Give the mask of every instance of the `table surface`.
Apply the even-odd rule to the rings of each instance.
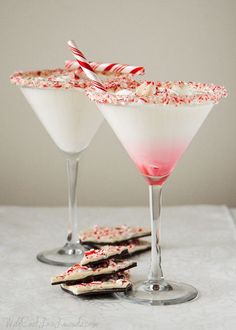
[[[236,328],[236,283],[235,279],[236,269],[236,257],[235,226],[232,214],[236,214],[236,210],[230,210],[224,206],[199,205],[164,208],[162,214],[162,252],[163,268],[166,278],[191,284],[199,290],[200,294],[197,300],[183,304],[172,306],[147,306],[132,303],[112,297],[90,299],[78,298],[67,294],[58,287],[50,286],[50,277],[62,271],[66,268],[43,264],[36,260],[35,255],[41,250],[61,246],[65,240],[67,210],[63,208],[42,208],[0,207],[1,265],[0,280],[1,290],[0,329],[119,329],[134,330],[145,329],[197,330],[210,329],[219,330],[223,329],[232,330]],[[82,229],[95,224],[116,225],[114,224],[147,225],[149,216],[148,208],[80,208],[79,215]],[[131,270],[132,279],[143,278],[147,275],[149,260],[149,251],[137,258],[138,268]]]

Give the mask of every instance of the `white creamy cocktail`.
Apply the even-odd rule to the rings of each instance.
[[[67,160],[67,166],[69,186],[69,226],[67,242],[62,248],[45,251],[37,255],[38,260],[47,263],[57,265],[72,265],[79,262],[83,255],[84,249],[79,242],[78,237],[78,222],[76,210],[76,204],[77,196],[76,192],[77,184],[78,160],[81,154],[88,146],[103,120],[103,117],[97,109],[95,104],[90,101],[85,94],[85,89],[90,85],[90,81],[82,74],[79,77],[77,72],[64,69],[56,69],[54,70],[49,70],[22,72],[17,72],[11,76],[11,82],[18,85],[37,116],[59,149],[64,153]],[[124,76],[115,79],[115,82],[119,80],[120,84],[126,86],[126,81],[132,79]],[[105,79],[110,82],[112,81],[112,75]]]
[[[177,107],[173,105],[165,106],[165,110],[162,105],[144,104],[133,104],[122,106],[110,105],[108,112],[107,105],[99,104],[99,108],[104,116],[138,168],[150,185],[162,185],[166,180],[174,168],[178,161],[212,108],[212,105],[194,106],[183,106]]]
[[[99,92],[92,88],[88,89],[87,93],[90,99],[96,102],[99,109],[116,134],[120,141],[131,157],[146,180],[149,186],[152,238],[151,266],[148,278],[145,282],[139,282],[135,284],[132,291],[128,292],[123,296],[133,301],[155,305],[167,305],[180,303],[194,299],[197,295],[197,290],[190,285],[165,281],[161,267],[160,238],[160,224],[161,194],[162,186],[173,170],[177,163],[215,104],[219,102],[222,97],[226,97],[227,93],[224,87],[207,84],[179,82],[146,82],[142,83],[134,82],[125,89],[120,86],[114,86],[103,93]]]
[[[77,89],[44,89],[23,87],[21,90],[39,119],[59,149],[67,153],[74,154],[79,153],[87,147],[103,120],[103,118],[92,102],[89,102],[83,90]]]

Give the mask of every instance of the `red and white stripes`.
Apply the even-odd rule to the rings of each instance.
[[[138,75],[142,75],[146,72],[145,71],[144,67],[140,66],[133,66],[125,64],[111,63],[103,63],[89,62],[90,65],[95,72],[109,73],[118,74],[127,74]],[[79,70],[80,66],[78,62],[73,60],[69,60],[65,61],[65,67],[70,70]]]
[[[74,41],[70,40],[68,42],[69,47],[77,61],[79,65],[85,74],[91,81],[91,83],[97,90],[105,92],[106,90],[102,84],[87,60],[84,55],[77,47]]]

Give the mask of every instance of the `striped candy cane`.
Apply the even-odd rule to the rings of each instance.
[[[106,90],[102,84],[92,68],[82,52],[78,49],[75,42],[71,40],[69,40],[68,43],[68,45],[73,54],[81,68],[87,77],[91,80],[91,83],[97,90],[105,92]]]
[[[124,74],[142,75],[146,72],[145,71],[144,67],[138,66],[131,66],[126,64],[108,63],[103,63],[89,62],[90,65],[94,71],[99,72],[106,72]],[[65,67],[70,70],[77,70],[81,67],[80,66],[78,62],[73,60],[69,60],[65,61]]]

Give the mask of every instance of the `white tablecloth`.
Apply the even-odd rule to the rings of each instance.
[[[174,306],[147,306],[135,304],[110,297],[97,299],[85,299],[77,298],[67,294],[58,287],[50,286],[50,277],[62,271],[63,267],[50,266],[37,261],[35,255],[41,250],[62,245],[65,239],[66,227],[65,220],[67,213],[65,208],[40,208],[0,207],[1,264],[0,277],[1,294],[0,321],[0,329],[120,329],[131,330],[135,329],[208,330],[232,330],[236,329],[236,255],[235,226],[230,211],[224,206],[204,206],[188,206],[164,208],[162,220],[162,252],[163,268],[166,278],[191,284],[199,290],[200,295],[196,301]],[[82,229],[95,223],[112,225],[126,223],[132,225],[147,225],[149,220],[148,208],[82,208],[79,213]],[[134,280],[147,275],[149,259],[149,252],[137,258],[138,268],[131,270]]]

